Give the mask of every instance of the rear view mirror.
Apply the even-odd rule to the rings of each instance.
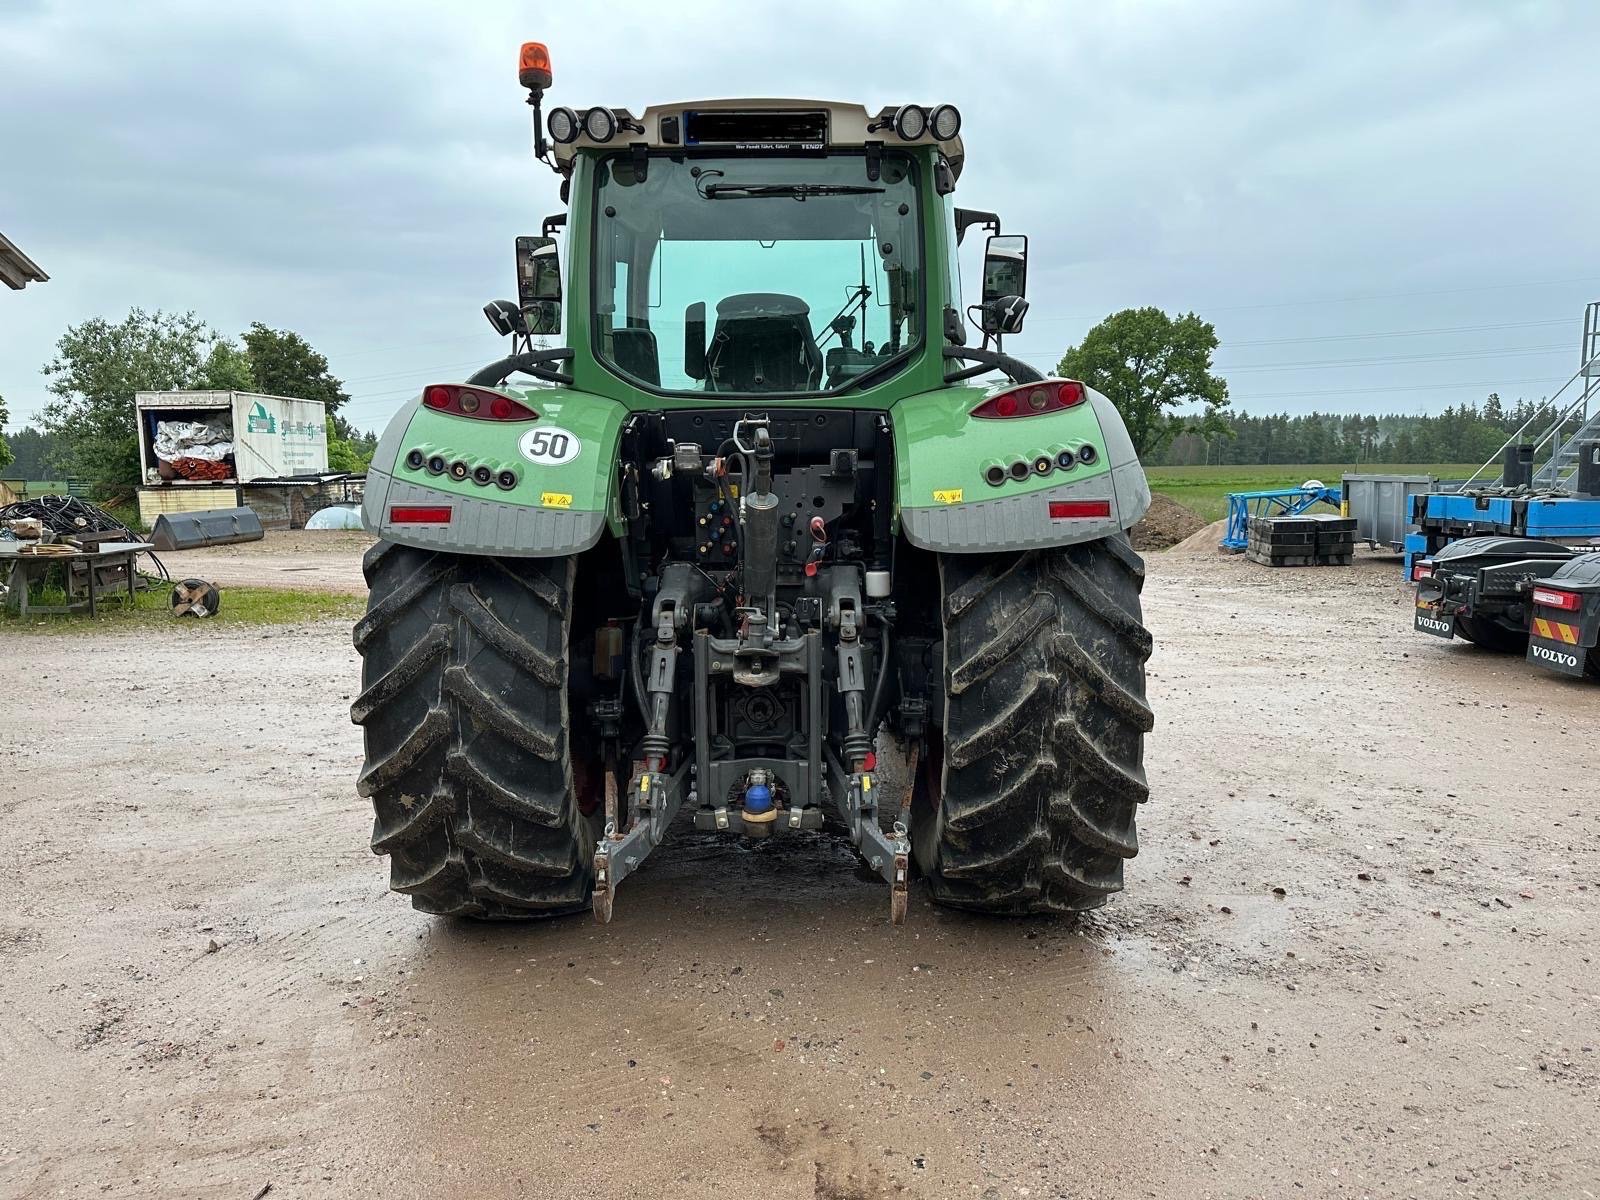
[[[1028,238],[1024,235],[995,235],[987,238],[983,274],[982,300],[985,306],[1004,297],[1022,297],[1026,295],[1027,257]]]
[[[527,331],[535,335],[560,332],[560,311],[562,295],[559,261],[554,238],[546,236],[521,236],[516,239],[516,271],[519,306],[526,317]]]
[[[684,371],[691,379],[704,380],[707,374],[706,349],[706,304],[702,301],[687,305],[685,311]]]
[[[520,315],[525,327],[520,331],[532,336],[555,334],[561,332],[561,306],[559,301],[551,300],[540,300],[522,309]]]

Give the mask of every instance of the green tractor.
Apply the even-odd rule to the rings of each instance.
[[[1147,511],[1150,491],[1121,417],[1106,398],[1076,381],[1048,378],[1000,348],[1024,324],[1027,239],[1002,233],[997,215],[954,206],[964,155],[956,108],[724,99],[654,108],[542,109],[550,57],[534,42],[521,55],[537,157],[559,173],[565,209],[516,245],[518,297],[485,309],[514,352],[459,383],[428,385],[387,426],[368,475],[363,519],[380,540],[363,563],[371,599],[355,633],[364,686],[352,709],[367,750],[358,788],[376,807],[372,849],[391,858],[391,885],[427,913],[518,919],[592,909],[609,921],[617,888],[657,847],[684,808],[696,831],[765,839],[821,828],[829,811],[890,890],[892,921],[903,921],[913,864],[935,902],[998,915],[1087,910],[1121,888],[1146,790],[1141,744],[1152,724],[1143,668],[1152,646],[1139,606],[1143,566],[1124,533]],[[981,299],[964,307],[956,248],[974,225],[989,232]],[[885,732],[899,745],[906,769],[879,777],[875,748]]]

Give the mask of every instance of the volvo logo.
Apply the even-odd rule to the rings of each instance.
[[[1557,665],[1573,668],[1578,667],[1578,660],[1575,654],[1554,650],[1538,644],[1531,644],[1530,649],[1532,657],[1550,662]]]
[[[1423,629],[1444,634],[1452,634],[1453,630],[1450,622],[1442,621],[1432,618],[1417,616],[1416,621],[1417,626]]]

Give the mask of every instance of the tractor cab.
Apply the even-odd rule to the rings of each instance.
[[[975,323],[986,339],[1021,330],[1027,239],[1001,236],[998,216],[956,209],[951,199],[964,162],[960,112],[952,105],[903,104],[871,113],[861,105],[801,99],[718,99],[630,109],[604,106],[542,109],[552,77],[547,50],[530,42],[519,74],[535,113],[535,155],[560,175],[569,212],[547,219],[544,236],[518,238],[519,302],[497,301],[485,310],[499,332],[529,335],[565,331],[574,363],[590,364],[646,394],[769,398],[826,396],[901,377],[917,365],[943,366],[945,348],[967,342],[955,246],[973,223],[992,231]],[[566,228],[566,289],[554,262],[554,230]]]

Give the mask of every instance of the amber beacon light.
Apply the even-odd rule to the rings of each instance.
[[[521,47],[519,58],[519,81],[523,86],[532,90],[542,91],[551,88],[553,78],[550,55],[546,45],[539,42],[524,42]]]

